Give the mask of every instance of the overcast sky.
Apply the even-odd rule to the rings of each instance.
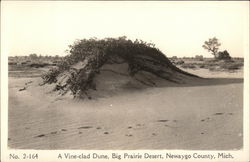
[[[2,37],[2,46],[10,56],[21,55],[28,55],[31,53],[35,53],[43,55],[66,55],[65,51],[76,39],[80,39],[94,37],[100,38],[126,36],[131,39],[139,38],[145,41],[154,43],[162,52],[168,56],[189,56],[202,55],[206,57],[211,55],[202,48],[203,43],[209,38],[216,36],[222,44],[220,50],[228,50],[231,56],[243,57],[244,53],[244,48],[247,48],[249,33],[249,2],[222,2],[200,2],[192,1],[186,2],[182,1],[178,2],[165,2],[161,1],[155,2],[132,2],[112,1],[108,2],[58,1],[1,1],[2,13],[1,17]]]

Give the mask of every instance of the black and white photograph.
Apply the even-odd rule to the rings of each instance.
[[[14,150],[52,151],[57,150],[118,150],[128,150],[132,151],[149,150],[153,151],[172,150],[202,151],[204,155],[192,154],[192,158],[201,158],[200,160],[237,160],[232,154],[220,153],[216,157],[205,156],[204,151],[249,151],[249,144],[243,141],[249,141],[249,102],[247,96],[249,97],[249,75],[249,1],[123,1],[1,1],[1,134],[2,148],[9,151]],[[169,160],[166,152],[162,155],[141,154],[146,159]],[[3,157],[6,161],[20,159],[24,156],[9,153]],[[123,160],[140,159],[139,155],[123,153]],[[110,156],[93,155],[93,159],[115,160],[115,155]],[[55,158],[65,160],[72,155],[66,154],[56,154]],[[38,154],[25,154],[25,158],[34,160],[38,158]],[[249,155],[243,154],[246,162]]]

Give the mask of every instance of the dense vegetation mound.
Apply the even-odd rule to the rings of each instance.
[[[42,77],[45,84],[55,83],[55,90],[62,92],[63,95],[70,90],[74,96],[82,97],[86,96],[88,91],[97,89],[95,78],[98,74],[100,74],[104,66],[109,65],[109,71],[112,71],[117,74],[125,75],[142,84],[149,86],[156,86],[151,76],[172,82],[181,83],[183,82],[183,76],[197,77],[196,76],[183,71],[174,66],[163,53],[152,44],[137,40],[133,41],[126,39],[126,37],[120,37],[116,39],[112,38],[108,38],[100,40],[96,39],[85,39],[76,41],[73,45],[70,46],[69,55],[64,58],[64,59],[58,67],[52,69]],[[116,65],[125,65],[126,70],[121,72],[119,66]],[[105,81],[105,78],[101,79]]]

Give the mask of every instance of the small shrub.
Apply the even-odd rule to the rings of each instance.
[[[185,63],[183,60],[179,60],[174,63],[177,65],[181,65]]]
[[[45,83],[49,83],[47,84],[55,83],[57,81],[57,77],[60,73],[60,70],[57,68],[53,68],[51,69],[46,73],[43,75],[42,74],[42,78],[44,82]]]
[[[227,51],[227,50],[222,51],[224,52],[218,52],[216,59],[221,60],[231,60],[231,57]]]
[[[28,63],[26,62],[21,62],[21,65],[26,65]]]
[[[207,67],[203,64],[199,65],[199,68],[203,68]]]

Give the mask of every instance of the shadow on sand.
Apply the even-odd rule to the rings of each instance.
[[[97,99],[110,97],[115,96],[140,92],[141,93],[152,88],[163,88],[174,87],[178,88],[185,87],[191,87],[210,86],[228,85],[231,84],[240,84],[244,82],[244,79],[242,78],[193,78],[191,79],[187,79],[185,83],[176,83],[164,80],[162,83],[162,80],[161,80],[158,85],[157,82],[155,86],[145,86],[127,85],[127,84],[121,87],[115,89],[111,89],[108,87],[107,87],[103,90],[100,91],[97,86],[97,90],[93,90],[87,95],[92,96],[88,99],[92,100],[96,100]]]
[[[111,91],[107,89],[105,90],[107,91],[103,92],[102,91],[103,97],[108,97],[115,96],[123,94],[129,94],[138,92],[142,92],[151,88],[160,88],[177,87],[179,88],[184,87],[190,87],[209,86],[227,85],[232,84],[239,84],[243,83],[244,79],[242,78],[193,78],[188,80],[184,83],[176,83],[168,81],[161,82],[161,84],[157,84],[154,86],[144,86],[136,87],[138,86],[127,85],[118,90],[118,89]],[[96,94],[100,93],[99,92],[97,89]],[[95,94],[96,98],[99,98]]]
[[[219,85],[236,84],[243,83],[244,81],[244,79],[242,78],[198,78],[196,79],[190,80],[187,82],[183,84],[176,84],[172,86],[175,87],[188,87],[205,86],[214,86]]]

